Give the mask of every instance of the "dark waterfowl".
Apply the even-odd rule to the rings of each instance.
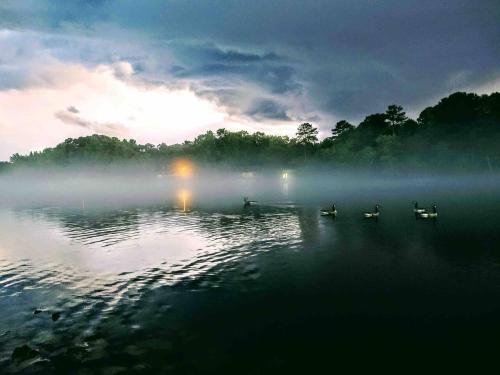
[[[333,204],[331,208],[332,209],[324,209],[320,210],[320,214],[323,216],[334,216],[334,218],[337,214],[337,210],[335,204]]]
[[[373,212],[364,212],[363,214],[364,218],[378,218],[380,213],[379,210],[379,204],[376,204]]]
[[[414,203],[414,207],[413,211],[415,214],[419,214],[427,212],[427,209],[426,208],[422,208],[418,207],[418,202],[416,201],[412,202]]]
[[[248,207],[250,206],[257,205],[257,201],[249,200],[248,197],[245,197],[243,198],[244,202],[244,207]]]
[[[425,219],[433,218],[437,218],[438,216],[437,208],[436,204],[433,204],[431,212],[426,212],[420,213],[418,214],[418,218]]]

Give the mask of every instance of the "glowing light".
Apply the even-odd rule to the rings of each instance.
[[[285,196],[288,197],[289,179],[289,170],[282,170],[282,190]]]
[[[182,206],[183,212],[186,212],[187,204],[189,202],[190,196],[190,192],[186,190],[181,190],[179,194],[179,198],[181,202]]]
[[[188,160],[182,159],[175,161],[172,166],[173,172],[175,176],[183,178],[187,178],[191,176],[193,174],[194,170],[194,166],[192,162]]]

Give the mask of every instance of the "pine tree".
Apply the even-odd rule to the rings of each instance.
[[[395,135],[397,129],[401,127],[408,119],[405,112],[403,111],[403,107],[398,105],[392,104],[394,105],[389,105],[385,113],[386,117],[387,117],[386,121],[389,125],[392,131],[392,134]]]

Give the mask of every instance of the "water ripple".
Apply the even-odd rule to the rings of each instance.
[[[259,276],[259,268],[250,263],[239,267],[242,261],[262,252],[285,245],[292,247],[300,243],[300,224],[292,208],[273,208],[265,212],[210,213],[198,211],[187,213],[157,207],[150,209],[120,210],[110,213],[94,212],[67,212],[57,209],[13,211],[5,222],[28,228],[27,237],[47,233],[43,247],[54,242],[55,252],[46,260],[42,252],[41,258],[16,259],[19,255],[30,256],[27,250],[17,248],[4,259],[0,259],[0,340],[9,342],[0,346],[0,363],[7,364],[14,347],[27,343],[41,349],[47,357],[55,356],[70,342],[83,343],[96,332],[97,327],[109,318],[118,314],[124,323],[129,321],[142,297],[156,288],[163,286],[189,285],[189,289],[218,288],[224,281],[224,272],[240,269],[242,276],[251,279]],[[118,262],[133,255],[138,262],[125,263],[124,269],[109,271],[98,266],[108,255]],[[55,311],[62,316],[56,323],[49,319]],[[141,253],[152,258],[147,262],[142,261]],[[178,247],[187,249],[179,254],[174,251]],[[161,244],[166,251],[153,250]]]

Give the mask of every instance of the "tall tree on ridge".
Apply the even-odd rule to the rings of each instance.
[[[313,127],[310,123],[302,123],[298,128],[296,133],[297,137],[297,143],[303,146],[304,150],[304,160],[308,159],[307,158],[307,148],[315,144],[318,140],[317,133],[318,135],[318,129]]]
[[[336,139],[341,135],[355,128],[354,127],[354,126],[345,120],[338,121],[334,129],[331,129],[332,134],[332,138],[335,140]]]
[[[392,131],[392,135],[395,135],[397,129],[403,125],[408,119],[405,112],[403,111],[403,107],[398,105],[392,104],[394,105],[389,105],[385,113],[387,117],[386,121],[389,125]]]

